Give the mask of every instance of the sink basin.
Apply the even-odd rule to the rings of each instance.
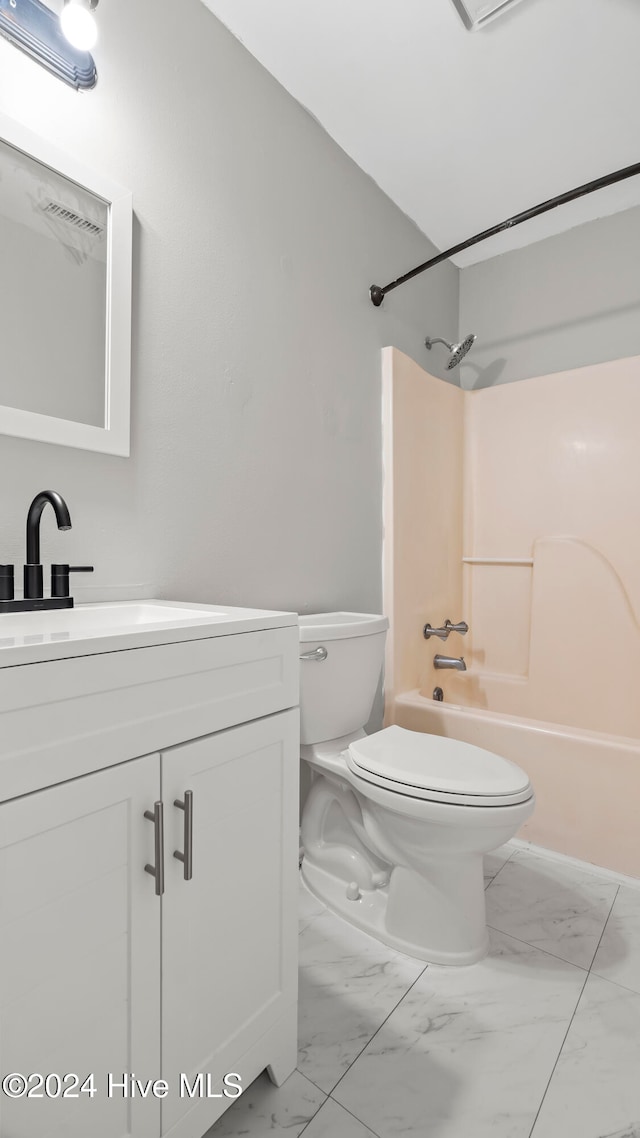
[[[212,614],[194,609],[143,602],[112,604],[85,604],[72,609],[3,614],[0,618],[0,639],[7,636],[24,638],[34,635],[47,635],[70,638],[100,635],[106,632],[150,625],[176,623],[185,624],[194,620],[211,622]],[[219,613],[214,616],[215,621],[231,619],[228,613]]]
[[[0,668],[60,658],[128,649],[276,627],[290,623],[290,614],[231,607],[202,605],[152,599],[139,601],[84,604],[71,609],[0,614]]]

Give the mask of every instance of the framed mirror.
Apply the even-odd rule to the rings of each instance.
[[[0,433],[34,440],[125,456],[129,455],[131,323],[132,194],[0,114]]]

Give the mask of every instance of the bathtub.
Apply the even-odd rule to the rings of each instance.
[[[435,701],[415,690],[396,695],[387,708],[386,723],[394,722],[408,729],[463,740],[502,755],[525,770],[535,789],[537,804],[533,817],[523,826],[518,837],[570,856],[640,878],[640,740],[569,727],[500,713],[482,708]]]

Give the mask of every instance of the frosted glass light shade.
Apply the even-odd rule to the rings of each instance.
[[[92,11],[80,0],[67,0],[60,16],[60,22],[64,35],[71,45],[79,50],[88,51],[94,47],[97,41],[98,32],[96,21]]]

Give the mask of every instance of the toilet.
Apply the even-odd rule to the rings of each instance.
[[[488,950],[482,856],[511,838],[534,811],[535,796],[527,775],[513,763],[493,753],[457,740],[407,730],[394,725],[367,736],[364,727],[370,716],[383,663],[387,618],[377,615],[339,612],[300,616],[301,704],[301,757],[310,765],[312,780],[301,818],[302,876],[310,891],[332,911],[391,947],[427,962],[446,965],[469,965],[481,959]]]

